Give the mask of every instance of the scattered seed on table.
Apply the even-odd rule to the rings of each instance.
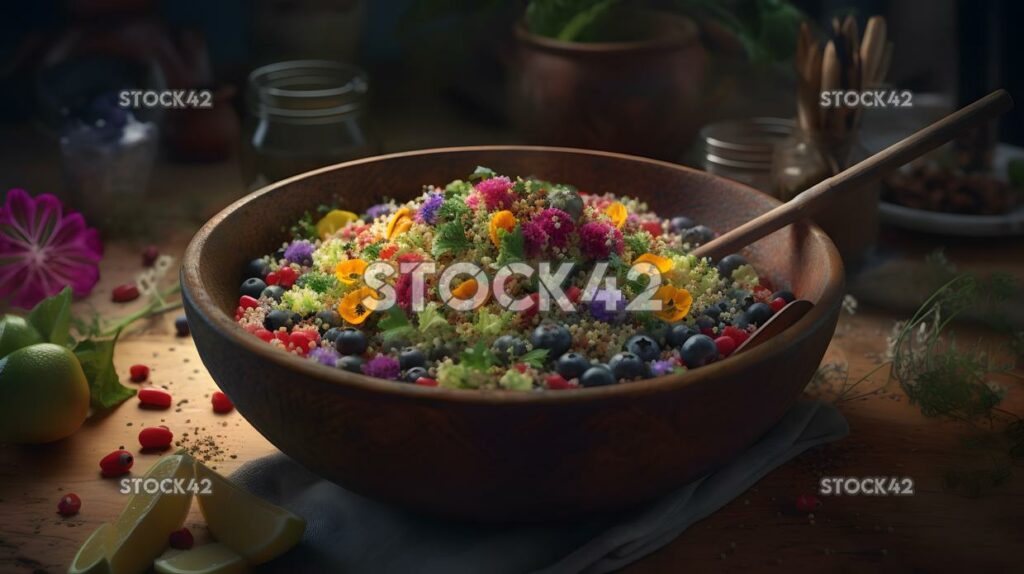
[[[211,401],[214,412],[222,414],[230,412],[233,410],[234,406],[226,394],[220,391],[217,391],[212,394]]]
[[[114,477],[122,475],[129,472],[133,465],[134,461],[133,455],[122,447],[108,454],[102,458],[99,464],[104,477]]]
[[[176,335],[179,337],[184,337],[189,336],[190,330],[187,319],[184,315],[176,316],[175,323]]]
[[[171,395],[165,391],[157,389],[143,389],[139,390],[138,395],[140,402],[140,406],[149,408],[164,409],[170,407],[172,400]]]
[[[57,507],[59,514],[66,517],[68,516],[72,516],[78,513],[81,507],[81,499],[76,493],[68,493],[59,500]]]
[[[138,298],[141,295],[138,288],[135,284],[128,283],[115,286],[112,292],[112,302],[122,303],[132,301]]]

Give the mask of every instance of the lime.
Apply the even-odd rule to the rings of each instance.
[[[38,343],[14,351],[0,360],[0,443],[41,443],[55,441],[69,436],[79,428],[87,416],[90,400],[90,392],[86,377],[75,355],[67,348],[49,343]]]
[[[43,338],[34,327],[27,323],[23,317],[8,314],[0,318],[0,358],[5,356],[18,349],[34,344],[43,342]]]
[[[249,571],[249,566],[242,556],[220,543],[213,543],[193,548],[189,550],[169,550],[155,562],[154,566],[157,573],[162,574],[243,574]]]
[[[78,551],[68,571],[69,574],[111,574],[111,567],[106,555],[114,534],[112,524],[104,523],[94,531]]]

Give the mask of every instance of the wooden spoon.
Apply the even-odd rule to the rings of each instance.
[[[797,299],[788,304],[770,318],[742,343],[736,349],[732,355],[751,349],[769,340],[794,324],[813,308],[813,303],[807,300]]]
[[[779,229],[813,214],[822,204],[843,193],[857,193],[864,189],[868,183],[892,171],[948,141],[964,130],[981,124],[1013,108],[1013,100],[1006,90],[1000,89],[934,123],[843,171],[811,187],[787,202],[695,249],[693,254],[701,258],[707,257],[717,259],[732,253]]]

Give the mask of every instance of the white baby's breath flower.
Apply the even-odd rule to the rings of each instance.
[[[858,306],[858,301],[851,294],[846,294],[843,299],[842,304],[842,308],[847,314],[852,315],[856,314]]]

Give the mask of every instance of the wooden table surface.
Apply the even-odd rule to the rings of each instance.
[[[965,439],[970,435],[963,425],[923,417],[893,382],[879,393],[839,405],[852,427],[848,438],[795,459],[766,476],[757,485],[665,547],[625,569],[631,573],[694,571],[896,571],[1021,571],[1024,552],[1024,469],[1017,465],[1005,482],[976,499],[952,492],[943,485],[947,470],[985,466]],[[217,388],[200,361],[191,339],[174,337],[173,314],[137,326],[118,343],[115,362],[126,385],[130,365],[141,362],[152,367],[151,384],[170,390],[175,404],[166,411],[141,410],[133,398],[105,416],[92,418],[73,437],[52,445],[25,447],[0,446],[0,573],[62,572],[78,547],[96,526],[115,517],[126,502],[115,481],[99,478],[98,459],[122,445],[137,453],[137,433],[144,426],[165,424],[188,446],[197,446],[221,473],[230,473],[243,462],[276,450],[236,412],[221,416],[212,412],[209,396]],[[893,322],[906,315],[861,305],[855,315],[844,314],[825,361],[844,364],[855,379],[877,367]],[[956,241],[889,234],[886,241],[914,259],[943,244],[951,260],[974,269],[1004,268],[1024,278],[1024,240]],[[821,475],[858,477],[893,476],[913,478],[916,494],[908,497],[828,497],[813,515],[794,513],[794,500],[800,494],[815,493]],[[141,272],[141,242],[108,242],[101,279],[93,295],[75,308],[121,314],[133,310],[132,304],[117,306],[109,302],[111,288]],[[226,167],[185,166],[157,172],[153,183],[163,201],[173,206],[174,190],[199,181],[204,189],[223,188],[224,177],[238,179],[237,171],[225,176]],[[57,174],[31,162],[31,153],[14,151],[0,162],[5,181],[38,193],[58,186]],[[153,232],[165,253],[180,256],[192,228],[162,217]],[[1024,382],[1009,379],[1004,409],[1024,414]],[[57,501],[66,492],[76,492],[83,501],[81,513],[64,519],[55,513]],[[208,204],[222,204],[238,190],[210,198],[205,206],[188,205],[188,219],[204,218],[215,210]],[[135,475],[140,475],[160,455],[138,454]],[[194,507],[187,524],[203,537],[202,519]],[[886,386],[883,370],[870,385]]]

